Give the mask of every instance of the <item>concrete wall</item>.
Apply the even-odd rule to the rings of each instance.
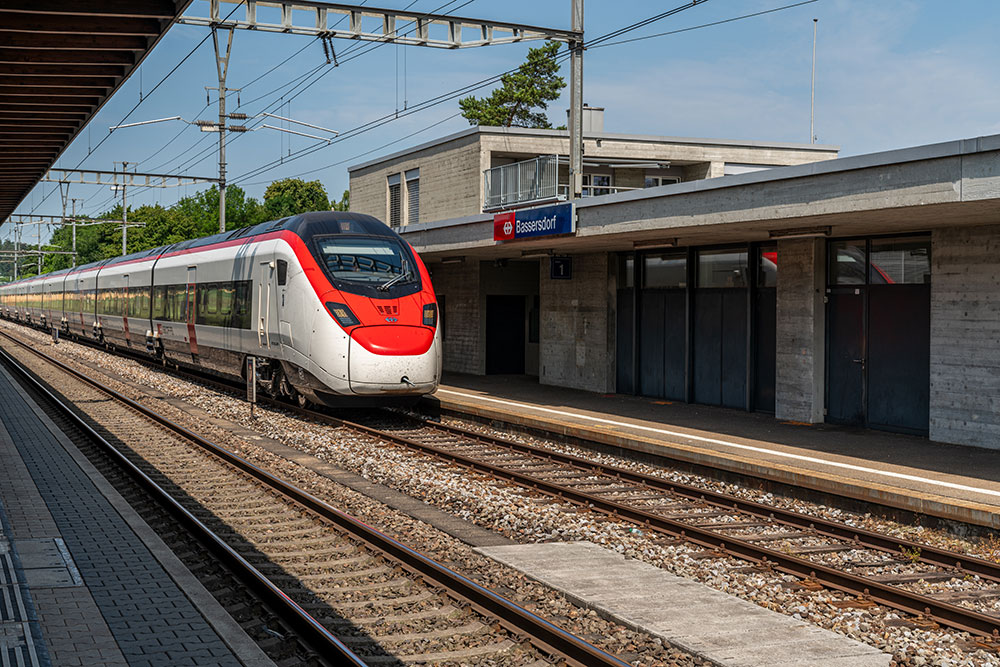
[[[479,262],[472,261],[459,264],[436,264],[432,266],[432,280],[437,296],[445,296],[445,310],[442,316],[446,335],[443,345],[443,367],[445,371],[475,374],[485,374],[485,360],[481,328],[483,301],[480,294]]]
[[[932,255],[929,436],[932,440],[1000,449],[1000,287],[1000,225],[934,230],[932,237]]]
[[[777,418],[812,423],[824,422],[825,317],[824,294],[824,257],[825,239],[808,239],[780,240],[778,246],[777,318],[776,341],[776,399],[775,414]]]
[[[572,280],[551,280],[549,261],[540,262],[539,282],[541,303],[540,336],[540,383],[581,389],[598,392],[614,392],[615,376],[614,353],[614,321],[615,287],[608,253],[573,256]]]
[[[480,213],[482,208],[482,159],[476,135],[471,135],[351,172],[350,185],[350,210],[375,216],[388,224],[388,176],[416,168],[420,168],[420,221],[430,221]]]

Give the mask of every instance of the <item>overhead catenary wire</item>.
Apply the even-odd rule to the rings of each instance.
[[[390,36],[373,44],[360,44],[344,52],[345,57],[338,58],[340,64],[354,60],[372,51],[392,42],[393,38],[400,35],[405,36],[411,34],[415,27],[414,25],[412,29],[402,32],[398,29]],[[282,95],[286,102],[279,100],[263,107],[260,112],[252,115],[258,115],[264,110],[273,111],[276,105],[294,100],[314,85],[334,68],[328,68],[303,86],[301,81],[291,89],[302,87],[292,95],[290,91]],[[179,172],[191,168],[214,153],[214,147],[208,147],[175,169]],[[476,0],[467,0],[460,5],[449,10],[448,13],[456,11],[470,4]],[[430,13],[436,13],[458,1],[450,0]],[[264,121],[257,120],[247,125],[252,129]],[[313,74],[323,67],[322,65],[305,75]],[[417,3],[413,0],[404,10]],[[232,141],[238,140],[240,136],[236,136]],[[282,158],[276,162],[281,163]],[[280,90],[283,86],[276,89]]]
[[[300,76],[240,106],[245,106],[287,87],[289,83],[293,83],[292,91],[301,86],[303,81],[323,68],[327,64],[325,63]],[[341,57],[340,62],[353,60],[391,42],[392,37],[390,37],[373,45],[359,44],[345,51],[344,55],[354,54],[345,61]],[[182,172],[193,167],[214,153],[215,147],[209,146],[177,167],[172,170]],[[329,69],[304,85],[300,90],[290,97],[287,101],[292,101],[316,83],[333,68]],[[261,108],[261,110],[252,115],[256,116],[265,111],[275,111],[275,104],[285,103],[280,99]],[[429,13],[437,13],[458,1],[459,0],[450,0]],[[449,14],[470,4],[476,0],[467,0],[460,5],[449,10]],[[313,42],[311,42],[288,58],[283,63],[305,50]],[[202,138],[178,156],[190,151],[205,139]],[[248,126],[252,129],[264,121],[256,120]],[[404,10],[413,6],[419,0],[413,0]],[[401,33],[397,30],[391,34],[397,37]],[[250,83],[252,84],[263,78],[259,76]],[[145,190],[145,187],[137,190],[137,194]],[[401,34],[406,35],[411,34],[412,30]],[[240,136],[236,136],[232,141],[238,140]],[[283,98],[290,93],[283,93]],[[273,71],[277,66],[268,71]],[[354,53],[360,50],[362,53]]]
[[[679,34],[696,30],[725,24],[756,17],[814,3],[821,0],[803,0],[803,1],[770,9],[689,27],[648,35],[621,40],[607,42],[592,46],[588,44],[588,49],[594,49],[642,41],[650,39]]]
[[[239,183],[272,169],[358,135],[397,119],[450,100],[456,97],[499,81],[505,75],[515,72],[519,68],[513,68],[502,73],[418,104],[403,112],[396,112],[344,132],[334,141],[318,145],[309,146],[279,161],[273,161],[233,178],[233,183]],[[623,27],[596,38],[592,41],[597,44],[612,38],[646,26],[650,24],[707,2],[709,0],[690,0],[692,1]],[[559,64],[569,58],[569,54],[565,53],[555,60]]]
[[[517,67],[492,77],[431,99],[413,106],[401,113],[388,114],[367,124],[346,131],[332,143],[303,148],[298,154],[285,157],[281,164],[269,163],[236,177],[233,182],[242,182],[276,167],[281,166],[301,157],[305,157],[332,144],[345,140],[374,128],[368,126],[374,123],[379,127],[398,118],[403,118],[411,113],[423,110],[499,81],[502,76],[514,72]],[[817,2],[820,0],[808,0],[766,10],[690,27],[627,40],[610,41],[615,37],[640,28],[689,8],[702,4],[708,0],[695,0],[690,3],[656,15],[608,33],[588,42],[586,48],[598,48],[676,34],[760,16]],[[303,172],[294,176],[316,172],[343,163],[336,162],[325,166]],[[563,54],[557,60],[558,64],[568,59],[568,54]]]

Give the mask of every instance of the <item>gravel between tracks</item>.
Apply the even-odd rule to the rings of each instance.
[[[899,615],[886,609],[836,608],[831,603],[845,598],[835,592],[796,590],[790,576],[745,571],[745,563],[731,559],[692,559],[698,549],[688,545],[666,545],[624,523],[611,521],[539,498],[526,491],[425,457],[395,448],[349,431],[319,425],[259,406],[253,421],[244,402],[99,351],[65,342],[54,351],[71,355],[122,379],[182,398],[214,417],[226,419],[370,479],[414,496],[463,518],[523,542],[585,539],[772,609],[852,637],[892,654],[897,665],[1000,665],[1000,656],[983,650],[968,650],[969,636],[964,633],[893,625]],[[548,617],[563,619],[563,627],[636,664],[697,664],[692,658],[639,634],[617,627],[573,606],[520,575],[472,552],[468,547],[434,529],[235,438],[225,430],[198,423],[199,431],[289,478],[378,527]],[[672,471],[523,436],[515,436],[475,424],[460,422],[463,426],[704,487],[894,535],[997,560],[1000,543],[995,538],[963,539],[943,531],[901,524],[870,515],[862,515],[681,472]],[[53,351],[48,337],[5,322],[4,327]],[[176,408],[174,417],[189,423],[192,419]],[[954,591],[971,585],[967,582],[953,582]],[[162,402],[156,409],[169,413]]]
[[[177,422],[191,427],[217,443],[228,447],[251,461],[453,568],[481,584],[503,595],[633,665],[664,665],[676,667],[700,667],[708,664],[654,638],[603,620],[591,611],[582,610],[538,584],[488,558],[473,552],[470,547],[428,525],[388,508],[384,504],[353,491],[234,437],[227,430],[202,422],[196,422],[190,415],[168,403],[159,402],[151,407]],[[150,386],[176,397],[182,396],[213,416],[226,417],[228,403],[245,414],[236,420],[252,427],[266,421],[265,410],[257,408],[258,419],[251,423],[245,405],[209,390],[159,373],[149,376]],[[113,380],[118,371],[132,383],[150,371],[130,361],[107,356],[102,352],[74,345],[74,357],[99,363],[101,371],[111,374],[109,385],[134,398],[140,398],[132,386]],[[42,337],[37,339],[46,353],[57,353],[66,360],[65,352],[70,346],[65,340],[55,349]],[[298,427],[317,429],[315,425],[300,422]],[[26,332],[18,328],[15,332],[23,338]],[[84,371],[92,375],[95,368],[87,367]]]

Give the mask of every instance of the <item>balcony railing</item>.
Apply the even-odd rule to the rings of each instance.
[[[492,168],[484,171],[484,211],[493,210],[561,198],[558,181],[558,155],[544,155],[533,159]]]

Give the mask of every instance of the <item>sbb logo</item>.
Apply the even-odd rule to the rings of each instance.
[[[515,213],[513,212],[494,214],[494,240],[497,241],[511,240],[515,238]]]

